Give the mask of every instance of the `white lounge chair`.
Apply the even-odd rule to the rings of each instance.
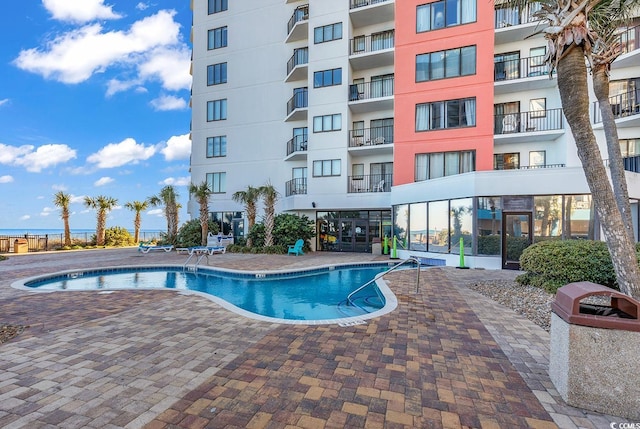
[[[148,245],[140,244],[138,248],[138,251],[144,253],[148,253],[151,251],[161,251],[170,252],[175,247],[172,245]]]

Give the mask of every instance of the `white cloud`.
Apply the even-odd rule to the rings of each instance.
[[[167,142],[165,147],[160,151],[164,156],[166,161],[170,161],[182,159],[189,159],[191,152],[191,141],[188,134],[183,134],[185,135],[172,136]]]
[[[155,154],[156,150],[153,146],[145,146],[142,144],[137,144],[133,138],[128,138],[119,143],[113,143],[109,144],[87,158],[87,162],[94,163],[99,168],[110,168],[117,167],[128,164],[136,164],[141,161],[146,160]]]
[[[51,14],[54,19],[62,21],[79,22],[81,23],[98,19],[117,19],[122,16],[112,11],[112,7],[104,5],[104,0],[42,0],[43,5]]]
[[[0,184],[5,183],[10,183],[14,181],[14,179],[12,176],[8,175],[2,175],[4,176],[0,176]]]
[[[50,215],[51,214],[56,212],[57,210],[56,208],[46,207],[44,207],[40,214],[40,216],[45,217]]]
[[[190,177],[181,177],[177,178],[169,177],[159,183],[159,184],[164,185],[184,186],[188,186],[190,183]]]
[[[183,110],[183,109],[187,108],[187,102],[182,98],[174,96],[166,96],[161,96],[155,99],[150,102],[151,106],[157,111]]]
[[[59,184],[54,184],[50,187],[54,190],[57,191],[65,191],[69,188],[65,185]]]
[[[164,216],[164,210],[162,209],[154,209],[147,211],[148,216],[149,215],[153,215]]]
[[[70,203],[79,203],[84,204],[85,196],[83,195],[77,196],[73,195],[72,194]]]
[[[72,149],[68,146],[63,144],[48,144],[40,146],[36,149],[31,145],[25,145],[18,147],[6,145],[0,143],[0,164],[19,166],[24,166],[28,172],[40,172],[42,169],[66,162],[72,159],[76,158],[76,150]]]
[[[114,182],[114,179],[110,177],[103,177],[94,182],[94,186],[98,187],[106,185],[110,183]]]
[[[179,39],[179,25],[173,18],[176,12],[172,10],[162,10],[133,24],[128,31],[113,31],[105,32],[100,24],[87,25],[60,35],[53,39],[43,49],[33,48],[21,51],[13,63],[19,68],[65,83],[75,84],[89,79],[94,73],[101,72],[113,65],[136,65],[143,62],[145,69],[156,62],[149,56],[155,48],[166,45],[171,46],[183,45]],[[174,79],[166,77],[168,86],[172,88]],[[63,3],[67,0],[57,0]],[[179,52],[187,48],[180,48]],[[145,72],[146,77],[150,74]]]
[[[135,86],[139,85],[140,82],[137,80],[133,80],[123,81],[116,79],[110,79],[107,84],[106,97],[110,97],[116,94],[116,93],[126,91]]]
[[[0,102],[0,106],[1,106],[9,102],[9,99],[7,98],[3,99],[1,99]]]
[[[149,6],[148,4],[141,2],[140,2],[136,5],[136,9],[139,10],[146,10]]]
[[[191,53],[190,49],[183,45],[182,47],[168,47],[164,46],[156,48],[152,51],[146,61],[139,65],[139,74],[142,79],[157,79],[161,81],[164,89],[177,91],[182,89],[187,90],[191,89],[192,77],[190,73],[191,59]]]
[[[28,220],[32,217],[29,215],[24,215],[19,218],[21,221]]]

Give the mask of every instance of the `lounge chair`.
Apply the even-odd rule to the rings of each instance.
[[[294,245],[289,245],[288,248],[288,254],[293,254],[297,256],[299,255],[303,255],[305,253],[303,252],[304,240],[302,239],[298,239]]]
[[[229,245],[234,243],[234,239],[232,233],[227,236],[220,234],[215,235],[210,232],[207,237],[207,247],[218,247],[220,246],[225,247]]]
[[[219,253],[221,254],[226,252],[226,246],[194,246],[196,247],[191,247],[187,249],[189,255],[196,254],[202,254],[211,255]]]
[[[148,253],[151,251],[161,251],[170,252],[175,247],[172,245],[150,245],[142,243],[141,242],[138,248],[138,251],[144,253]]]

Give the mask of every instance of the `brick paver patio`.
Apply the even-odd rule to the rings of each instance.
[[[22,278],[68,269],[146,264],[182,264],[187,256],[162,253],[141,255],[133,249],[15,255],[0,264],[0,323],[28,325],[22,334],[0,346],[0,428],[118,428],[348,428],[604,428],[625,420],[569,407],[561,401],[547,375],[549,334],[522,317],[464,287],[465,283],[494,278],[514,278],[515,272],[442,268],[423,269],[417,293],[414,270],[391,273],[386,279],[399,300],[397,310],[356,326],[321,325],[315,326],[275,324],[241,317],[202,297],[167,291],[102,291],[38,293],[10,288],[11,283]],[[312,253],[301,257],[276,255],[215,255],[208,260],[212,266],[249,270],[290,269],[385,258],[359,254]]]

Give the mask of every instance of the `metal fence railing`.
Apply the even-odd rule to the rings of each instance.
[[[58,234],[30,234],[8,235],[0,235],[0,253],[16,253],[26,248],[28,252],[48,251],[60,249],[64,246],[64,233]],[[87,232],[81,233],[71,233],[71,240],[72,246],[86,246],[94,244],[95,233]],[[152,232],[146,231],[140,231],[140,241],[150,241],[156,239],[161,239],[161,232],[156,231]]]

